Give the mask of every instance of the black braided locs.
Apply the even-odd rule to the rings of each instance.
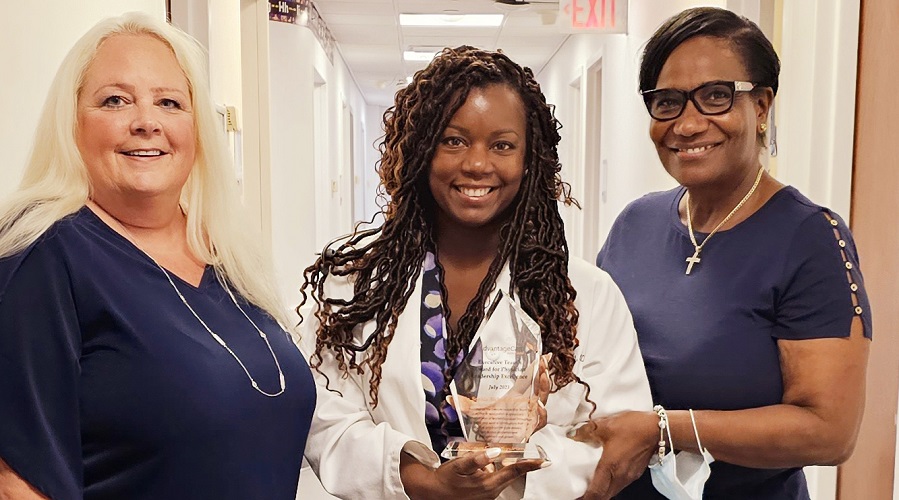
[[[308,290],[317,306],[315,316],[319,323],[311,367],[319,369],[328,350],[335,356],[341,373],[370,371],[371,383],[369,391],[373,406],[377,405],[382,366],[399,317],[411,297],[427,251],[433,251],[439,257],[434,230],[434,203],[428,183],[431,161],[446,126],[473,89],[504,84],[518,93],[527,113],[527,135],[524,180],[500,232],[500,248],[476,294],[460,318],[456,329],[449,328],[452,312],[444,302],[447,329],[447,361],[452,360],[468,346],[484,315],[486,300],[504,266],[508,263],[511,273],[511,287],[522,306],[541,328],[545,352],[553,352],[550,369],[555,391],[574,381],[585,386],[589,401],[589,387],[573,372],[578,313],[574,305],[576,293],[568,277],[569,252],[557,203],[575,204],[568,185],[561,180],[557,147],[560,126],[531,71],[516,64],[503,54],[464,46],[453,49],[444,49],[426,68],[416,73],[411,84],[396,93],[394,105],[384,113],[385,136],[379,147],[380,196],[384,221],[376,237],[364,237],[357,231],[333,250],[328,249],[305,271],[300,308],[306,303]],[[327,296],[324,285],[329,276],[343,277],[352,281],[354,294],[352,301]],[[374,319],[375,326],[370,345],[362,351],[353,330]]]

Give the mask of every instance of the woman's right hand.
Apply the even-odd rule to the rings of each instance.
[[[582,498],[584,500],[607,500],[618,494],[622,489],[638,478],[644,473],[653,454],[658,451],[659,417],[653,412],[626,411],[606,417],[597,418],[580,427],[570,437],[575,440],[603,447],[603,452],[587,490]]]
[[[544,462],[540,460],[526,460],[507,465],[495,470],[492,464],[500,452],[500,448],[491,448],[483,452],[472,452],[449,461],[434,469],[426,466],[407,453],[402,454],[400,468],[401,477],[406,493],[411,499],[456,500],[462,499],[489,500],[495,499],[510,483],[529,472],[541,468]]]

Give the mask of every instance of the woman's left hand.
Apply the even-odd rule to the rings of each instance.
[[[436,469],[429,468],[404,451],[401,455],[400,464],[400,477],[407,496],[412,499],[443,500],[455,500],[462,499],[483,500],[496,499],[509,484],[530,472],[550,464],[541,460],[521,460],[497,469],[494,465],[494,460],[500,456],[501,448],[491,448],[484,451],[468,453],[444,463]]]
[[[577,441],[603,447],[602,455],[582,500],[608,500],[644,473],[652,456],[658,449],[658,416],[653,412],[628,411],[605,417],[597,418],[580,427],[570,437]]]

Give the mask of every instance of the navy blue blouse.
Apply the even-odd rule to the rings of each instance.
[[[170,498],[251,499],[293,499],[317,393],[308,367],[295,345],[276,323],[256,307],[242,302],[243,309],[267,335],[285,373],[286,391],[273,399],[255,391],[238,363],[208,333],[184,305],[160,269],[142,252],[106,225],[86,207],[55,224],[28,250],[0,262],[0,457],[25,480],[52,499],[153,499]],[[198,288],[173,276],[177,286],[200,317],[235,351],[264,391],[278,392],[278,372],[267,347],[216,279],[213,269],[208,266]]]
[[[633,316],[655,403],[670,409],[698,409],[731,410],[772,405],[782,402],[783,386],[777,341],[848,336],[853,318],[860,315],[867,337],[871,337],[871,317],[851,233],[840,217],[811,202],[792,187],[784,187],[750,217],[730,230],[718,232],[701,253],[701,261],[685,276],[686,260],[695,251],[677,210],[684,188],[648,195],[631,203],[619,216],[596,262],[609,273],[622,291]],[[705,489],[705,499],[808,499],[808,492],[801,469],[751,469],[717,461],[712,464],[712,473]],[[648,473],[619,495],[619,499],[663,499],[652,487]]]

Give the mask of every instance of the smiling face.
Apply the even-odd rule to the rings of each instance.
[[[177,200],[196,159],[196,137],[188,82],[171,49],[157,38],[147,35],[113,35],[101,44],[86,72],[78,101],[76,143],[86,165],[93,191],[92,198],[101,205],[120,202],[123,198],[169,196]]]
[[[518,93],[508,86],[499,84],[471,90],[465,102],[451,118],[433,157],[429,177],[429,185],[437,206],[438,228],[445,229],[452,225],[473,228],[495,225],[497,229],[520,188],[523,176],[527,136],[527,124],[523,103]]]
[[[662,163],[670,175],[681,184],[688,187],[721,185],[732,186],[732,179],[743,179],[748,173],[755,174],[759,164],[759,148],[757,136],[760,125],[766,121],[773,94],[769,87],[751,92],[737,92],[732,109],[726,113],[714,116],[701,115],[692,102],[688,102],[681,116],[671,121],[651,120],[650,134]],[[655,87],[690,90],[710,81],[752,81],[739,55],[726,40],[709,37],[695,37],[684,42],[673,51],[663,66]]]

